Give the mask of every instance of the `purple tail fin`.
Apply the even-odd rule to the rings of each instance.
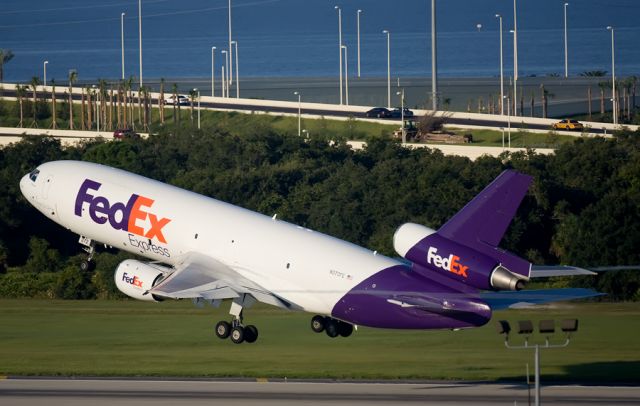
[[[436,232],[440,235],[489,255],[495,258],[512,271],[528,277],[531,263],[497,248],[514,216],[532,181],[532,177],[510,170],[505,170],[490,184],[446,223]]]

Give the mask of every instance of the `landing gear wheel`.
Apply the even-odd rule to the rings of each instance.
[[[314,332],[319,333],[320,333],[325,330],[326,318],[322,316],[317,315],[312,318],[311,323],[311,327]]]
[[[253,343],[257,340],[258,336],[258,329],[253,325],[249,325],[244,328],[244,340],[248,343]]]
[[[225,339],[228,338],[231,333],[231,324],[225,321],[221,321],[217,323],[215,330],[216,336],[221,339]]]
[[[338,329],[339,335],[343,337],[349,337],[353,332],[353,325],[343,322],[339,322]]]
[[[93,261],[89,260],[83,260],[80,264],[80,270],[84,272],[89,272],[94,270],[95,268],[95,264]]]
[[[339,330],[338,321],[333,319],[327,319],[325,325],[325,329],[326,333],[329,337],[334,338],[338,336],[339,334]]]
[[[236,344],[238,344],[242,343],[245,339],[245,331],[243,327],[239,326],[237,326],[232,329],[230,337],[232,342]]]

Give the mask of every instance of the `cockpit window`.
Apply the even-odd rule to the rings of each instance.
[[[38,169],[34,169],[29,175],[30,180],[34,182],[35,182],[40,172]]]

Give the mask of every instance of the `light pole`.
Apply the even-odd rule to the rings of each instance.
[[[215,52],[216,48],[214,45],[211,49],[211,96],[213,97],[215,96],[214,92],[215,86]]]
[[[517,101],[517,91],[518,69],[518,59],[517,36],[517,15],[516,0],[514,0],[514,28],[513,32],[514,36],[514,46],[513,44],[514,50],[514,85],[513,92],[514,96],[513,100],[514,106],[514,116],[517,116],[517,108],[515,108]]]
[[[142,59],[142,23],[141,8],[141,4],[142,0],[139,0],[139,54],[139,84],[141,88],[143,84],[143,83],[142,66],[143,68]]]
[[[194,88],[193,91],[198,93],[197,94],[198,101],[197,108],[198,110],[197,115],[198,125],[198,129],[201,129],[201,120],[200,101],[200,91],[196,88]]]
[[[361,76],[360,55],[360,16],[363,10],[359,9],[357,11],[357,60],[358,78],[362,77]]]
[[[387,40],[387,108],[391,108],[390,76],[390,32],[387,30],[383,30],[382,33],[387,35]]]
[[[349,106],[349,94],[348,73],[348,49],[346,45],[342,45],[342,49],[344,49],[344,53],[345,53],[344,57],[345,73],[345,104]]]
[[[228,3],[228,39],[229,45],[228,49],[229,49],[231,63],[233,63],[233,61],[232,54],[233,56],[232,47],[232,31],[231,8],[231,0],[229,0]],[[231,72],[230,73],[228,68],[229,68],[227,63],[227,74],[229,77],[227,81],[228,85],[231,85],[233,81],[233,76]],[[227,97],[228,95],[228,88],[227,90]]]
[[[568,76],[568,44],[567,23],[567,6],[570,4],[566,2],[564,4],[564,45],[565,67],[565,78],[569,77]]]
[[[437,91],[437,49],[436,26],[436,0],[432,0],[431,5],[431,32],[432,64],[432,108],[435,112],[438,108]]]
[[[404,120],[404,88],[401,88],[403,89],[395,94],[400,95],[401,99],[401,123],[402,139],[402,143],[405,144],[406,142],[406,132]]]
[[[126,14],[123,11],[121,14],[121,77],[123,81],[125,78],[125,64],[124,43],[124,18]]]
[[[293,94],[298,96],[298,135],[300,138],[301,134],[301,94],[297,91]]]
[[[229,70],[229,54],[226,50],[222,50],[224,51],[220,51],[225,55],[225,68],[226,76],[228,76]],[[223,97],[229,97],[229,87],[230,83],[227,77],[225,77],[224,93]]]
[[[238,50],[238,45],[237,41],[232,41],[232,43],[235,47],[235,62],[236,82],[236,98],[239,98],[240,87],[239,76],[239,71],[238,66],[239,62],[238,61],[239,57]]]
[[[340,105],[344,104],[343,103],[343,83],[342,74],[343,76],[342,67],[342,25],[341,8],[337,6],[333,7],[338,11],[339,38],[339,77],[340,101]]]
[[[499,18],[499,26],[500,36],[499,40],[500,46],[500,87],[501,95],[500,102],[501,115],[504,115],[504,88],[503,55],[503,20],[501,14],[495,14],[496,18]]]
[[[506,321],[502,320],[497,323],[497,330],[498,334],[505,334],[505,339],[504,344],[507,349],[524,350],[534,349],[535,397],[535,406],[539,406],[541,402],[540,371],[540,350],[545,349],[553,349],[564,348],[569,345],[572,333],[576,333],[578,329],[578,320],[574,319],[563,319],[560,323],[561,330],[566,334],[565,341],[560,344],[550,344],[550,335],[555,333],[555,320],[539,320],[539,332],[545,335],[545,344],[532,344],[528,341],[534,330],[533,322],[530,320],[518,321],[518,334],[525,335],[525,340],[524,345],[511,345],[509,342],[509,334],[511,330],[510,324]]]
[[[43,67],[44,73],[43,71],[43,76],[44,82],[43,80],[43,85],[46,86],[47,82],[47,66],[49,62],[48,61],[44,61],[43,63]]]
[[[615,47],[614,30],[614,26],[607,26],[607,30],[611,31],[611,49],[612,71],[612,95],[613,117],[613,121],[614,125],[618,125],[618,116],[617,99],[616,90],[615,67]]]

